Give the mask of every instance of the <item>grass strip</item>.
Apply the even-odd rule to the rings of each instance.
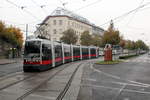
[[[119,60],[114,60],[112,61],[99,61],[95,63],[97,64],[106,65],[117,64],[124,61]]]

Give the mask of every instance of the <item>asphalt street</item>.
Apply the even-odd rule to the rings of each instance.
[[[97,65],[93,63],[89,64],[89,66],[86,66],[83,68],[82,79],[80,87],[80,91],[78,96],[78,100],[150,100],[150,55],[149,57],[146,53],[145,55],[140,56],[130,59],[127,60],[119,64],[111,65]]]
[[[81,78],[81,82],[79,86],[80,87],[78,95],[77,100],[150,100],[150,56],[149,56],[146,54],[130,59],[126,60],[123,62],[119,64],[109,65],[96,65],[93,60],[89,63],[86,63],[82,70],[80,73],[82,77]],[[9,64],[5,65],[0,65],[0,77],[18,72],[22,72],[22,62],[18,62],[18,63]],[[101,60],[102,60],[102,58],[98,59]],[[97,60],[96,58],[95,61]]]
[[[19,72],[22,71],[22,65],[23,67],[22,62],[23,61],[18,61],[20,62],[10,64],[2,65],[0,65],[0,77],[13,73]]]

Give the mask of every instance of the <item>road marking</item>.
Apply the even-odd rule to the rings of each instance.
[[[127,83],[123,85],[120,89],[118,93],[113,100],[117,100],[117,99],[125,87],[126,87]]]
[[[81,84],[81,86],[85,86],[98,88],[102,88],[114,90],[119,90],[127,92],[131,92],[135,93],[146,94],[150,95],[150,92],[143,91],[139,91],[130,89],[121,89],[123,88],[122,86],[120,90],[120,88],[116,88],[107,86],[98,85],[94,85],[90,84],[91,85],[87,84]]]
[[[140,87],[148,87],[148,86],[137,84],[128,83],[122,82],[115,82],[111,81],[111,83],[113,83],[123,85],[127,84],[127,85]]]
[[[150,84],[143,83],[130,80],[124,79],[120,78],[122,77],[117,76],[107,73],[104,72],[97,69],[93,67],[93,63],[92,65],[91,63],[90,68],[99,73],[103,73],[105,75],[113,78],[122,80],[126,81],[140,85],[147,87],[150,87]]]
[[[95,83],[96,79],[87,78],[83,78],[83,80],[94,81]]]
[[[91,63],[90,68],[97,72],[102,73],[107,76],[117,79],[122,79],[120,77],[109,74],[101,71],[93,67]]]
[[[137,84],[128,83],[124,82],[120,82],[110,81],[104,81],[102,82],[107,82],[121,85],[125,85],[126,84],[130,86],[140,87],[144,87],[147,88],[148,86]],[[97,80],[96,79],[86,78],[81,79],[84,80],[96,82]]]
[[[143,83],[130,80],[126,80],[132,83],[135,83],[146,87],[150,87],[150,84]]]

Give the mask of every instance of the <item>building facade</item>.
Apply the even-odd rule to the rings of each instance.
[[[62,38],[62,33],[67,30],[69,29],[73,29],[78,36],[78,40],[77,44],[80,44],[80,39],[81,33],[83,33],[85,31],[89,31],[90,34],[96,34],[103,35],[104,31],[102,28],[95,26],[97,25],[92,24],[86,19],[69,11],[62,8],[58,8],[49,16],[47,16],[45,20],[41,23],[39,27],[36,31],[35,34],[40,34],[45,36],[51,40],[56,41],[60,41],[61,36]]]

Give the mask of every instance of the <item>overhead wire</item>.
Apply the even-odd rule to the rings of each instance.
[[[45,9],[43,8],[47,5],[39,5],[35,0],[31,0],[36,6],[41,8],[46,15],[47,15],[47,13]]]
[[[11,1],[7,0],[5,1],[8,2],[8,3],[13,5],[18,8],[22,10],[31,16],[35,19],[39,20],[37,17],[27,10],[26,11],[25,6],[19,6]]]
[[[5,1],[20,9],[27,13],[27,14],[31,16],[35,19],[38,20],[36,22],[40,21],[42,20],[40,20],[34,15],[32,13],[25,9],[25,6],[19,6],[13,2],[12,2],[8,0]],[[14,26],[22,25],[26,25],[27,23],[21,24],[16,24],[15,22],[16,25]],[[34,22],[36,21],[32,22],[28,23],[28,24],[36,23]],[[35,32],[30,32],[30,31],[28,32],[33,33]],[[21,30],[24,32],[27,32],[25,31]],[[14,24],[15,23],[13,23],[13,24]]]
[[[136,10],[127,23],[126,27],[127,26],[131,23],[131,22],[139,10],[140,9]],[[145,0],[142,0],[139,5],[140,7],[144,1]]]
[[[72,11],[75,12],[83,9],[93,5],[98,3],[102,1],[103,0],[98,0],[85,6],[79,8],[75,10]]]
[[[62,0],[58,0],[62,5],[65,9],[66,7],[64,6],[68,3],[66,2],[62,2]]]
[[[112,20],[114,21],[127,16],[132,13],[150,4],[150,2],[147,3],[142,5],[137,7],[137,8],[134,9],[123,14],[114,18],[100,25],[101,26],[111,23],[109,22]]]

